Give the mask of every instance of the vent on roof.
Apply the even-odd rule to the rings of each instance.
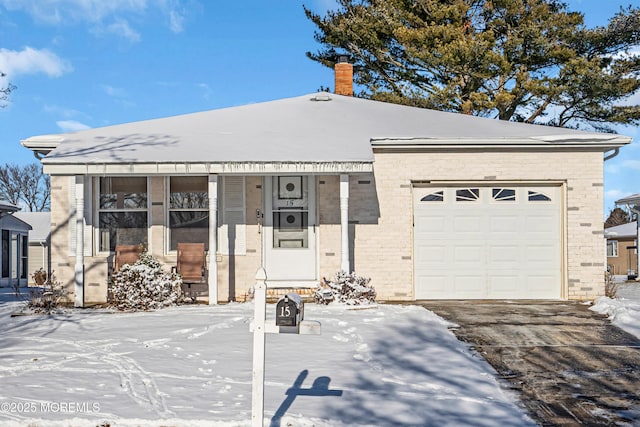
[[[327,94],[318,94],[309,99],[312,101],[331,101],[332,98]]]

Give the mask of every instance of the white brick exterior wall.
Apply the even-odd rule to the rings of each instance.
[[[492,151],[409,153],[375,152],[374,174],[355,175],[350,177],[349,222],[349,238],[353,247],[350,256],[352,271],[371,278],[381,300],[413,300],[413,184],[417,181],[486,182],[502,181],[517,183],[553,182],[563,186],[565,197],[563,208],[563,296],[569,299],[590,299],[604,294],[603,191],[603,153],[598,151],[570,152],[566,151],[526,152],[513,150],[509,152]],[[263,177],[246,177],[246,255],[233,257],[217,255],[218,271],[218,293],[220,302],[243,297],[254,283],[255,274],[261,263],[262,237],[256,217],[256,209],[263,210]],[[340,239],[339,176],[317,176],[318,235],[318,279],[331,276],[340,269],[341,243]],[[52,239],[51,250],[52,267],[57,278],[69,291],[73,291],[74,257],[69,255],[68,221],[69,211],[68,176],[51,176]],[[169,268],[175,264],[175,255],[165,255],[165,177],[154,177],[150,179],[151,189],[150,247],[153,255],[158,257]],[[85,298],[87,303],[97,303],[106,301],[109,256],[85,257]]]

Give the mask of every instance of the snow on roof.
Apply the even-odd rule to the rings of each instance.
[[[13,215],[28,224],[31,225],[32,229],[29,234],[29,241],[45,242],[49,238],[50,232],[50,212],[18,212]]]
[[[0,212],[15,212],[21,209],[17,206],[5,200],[0,200]]]
[[[637,222],[635,221],[633,222],[616,226],[605,229],[605,238],[617,238],[632,237],[636,237],[637,233]]]
[[[525,144],[541,146],[586,144],[605,146],[619,146],[630,142],[629,138],[617,135],[578,131],[569,129],[510,122],[418,108],[320,92],[286,99],[111,126],[58,135],[55,139],[62,142],[43,160],[44,165],[61,164],[119,164],[201,162],[223,163],[236,162],[373,162],[372,141],[387,144],[405,144],[408,140],[415,144],[430,145],[442,139],[462,144],[491,140],[496,144]],[[40,141],[50,142],[54,136],[31,137],[21,142],[28,148],[36,147]]]
[[[640,205],[640,193],[638,193],[626,197],[616,201],[616,205],[621,205],[625,204],[632,205]]]

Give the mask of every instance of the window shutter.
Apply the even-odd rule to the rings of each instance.
[[[92,179],[89,177],[85,177],[84,192],[84,256],[92,256],[93,241],[92,222]],[[69,256],[75,256],[76,242],[76,227],[75,188],[75,176],[69,176],[69,210],[69,217],[68,224],[69,236]]]
[[[84,256],[93,256],[93,223],[92,206],[93,184],[93,180],[90,176],[85,176],[84,195]]]
[[[69,249],[68,256],[75,256],[76,240],[76,223],[75,216],[76,218],[75,199],[75,176],[69,176],[68,179],[68,220],[69,242]]]
[[[223,180],[221,225],[218,230],[219,253],[226,255],[246,255],[246,250],[245,187],[245,177],[226,176]],[[230,242],[230,237],[233,238]]]

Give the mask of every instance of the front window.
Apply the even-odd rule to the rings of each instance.
[[[147,177],[101,177],[99,187],[99,250],[113,252],[116,245],[137,245],[142,244],[146,246],[148,233],[148,200]]]
[[[20,276],[23,280],[27,278],[28,268],[28,249],[29,251],[28,242],[28,236],[23,235],[22,237],[21,258],[21,272]]]
[[[206,176],[202,177],[169,177],[169,249],[175,252],[178,243],[204,243],[207,251],[209,240],[208,180]]]
[[[5,278],[9,277],[9,266],[10,268],[9,262],[10,240],[10,235],[9,230],[2,230],[2,277]]]
[[[618,255],[618,241],[614,240],[610,240],[608,241],[607,242],[607,257],[617,257]]]

